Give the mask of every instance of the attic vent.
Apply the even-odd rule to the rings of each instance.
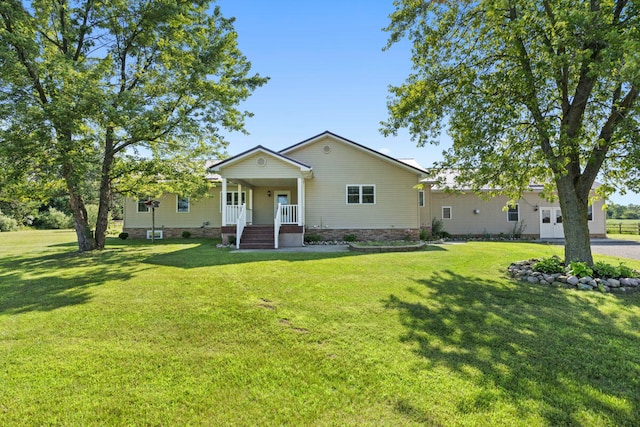
[[[323,148],[323,152],[326,154],[330,153],[331,151],[331,147],[329,145],[325,145]]]
[[[266,165],[267,161],[264,157],[258,157],[256,160],[256,162],[257,166],[262,167]]]

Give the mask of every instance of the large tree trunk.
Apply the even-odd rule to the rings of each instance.
[[[91,229],[88,223],[88,215],[82,198],[69,186],[68,188],[70,197],[70,202],[73,213],[76,233],[78,241],[79,251],[82,252],[90,251],[94,249],[94,241],[91,233]]]
[[[99,192],[99,207],[97,220],[95,230],[95,236],[96,248],[100,250],[105,248],[106,233],[108,226],[108,218],[112,194],[111,189],[111,181],[110,177],[113,160],[112,146],[113,148],[112,129],[107,129],[105,149],[105,153],[102,166],[100,187]]]
[[[589,266],[593,264],[593,260],[590,245],[590,239],[587,216],[589,193],[584,194],[580,189],[576,188],[575,180],[568,174],[556,179],[558,195],[563,218],[563,226],[565,238],[565,260],[567,264],[574,261],[586,262]]]

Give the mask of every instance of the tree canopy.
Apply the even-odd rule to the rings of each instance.
[[[636,0],[593,0],[589,1],[543,0],[418,1],[396,0],[389,27],[389,46],[405,37],[412,42],[413,71],[404,84],[390,89],[389,118],[383,125],[383,133],[392,134],[406,126],[418,145],[436,142],[445,125],[454,143],[437,167],[458,170],[460,182],[479,192],[481,188],[494,188],[514,199],[519,198],[532,181],[547,184],[546,195],[550,198],[556,191],[563,212],[566,259],[592,262],[587,217],[592,188],[597,177],[605,183],[598,189],[603,197],[614,189],[640,189],[640,132],[638,98],[640,87],[640,2]]]
[[[80,249],[103,248],[110,197],[119,183],[131,184],[132,180],[161,172],[164,183],[173,182],[174,190],[189,194],[203,192],[203,168],[191,167],[193,160],[214,156],[226,147],[220,130],[243,131],[245,118],[251,114],[240,110],[237,106],[268,79],[250,73],[251,64],[238,49],[233,20],[225,18],[218,7],[210,8],[210,1],[138,0],[34,0],[30,2],[7,0],[0,3],[0,162],[0,177],[5,185],[5,198],[27,193],[45,195],[53,189],[64,188],[70,197]],[[95,226],[95,242],[91,237],[84,200],[92,190],[89,183],[100,181],[98,222]]]

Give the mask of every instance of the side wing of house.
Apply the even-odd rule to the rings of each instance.
[[[313,167],[313,178],[306,181],[306,193],[305,226],[307,234],[316,234],[326,239],[343,239],[346,234],[354,234],[360,239],[401,239],[410,236],[417,239],[420,226],[419,192],[415,187],[424,175],[423,171],[331,133],[326,132],[280,152]]]

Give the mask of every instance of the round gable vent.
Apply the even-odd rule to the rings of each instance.
[[[257,166],[262,167],[266,165],[267,164],[267,160],[263,157],[258,157],[256,160],[256,162]]]
[[[325,145],[323,148],[323,152],[326,154],[330,153],[331,151],[331,147],[329,145]]]

